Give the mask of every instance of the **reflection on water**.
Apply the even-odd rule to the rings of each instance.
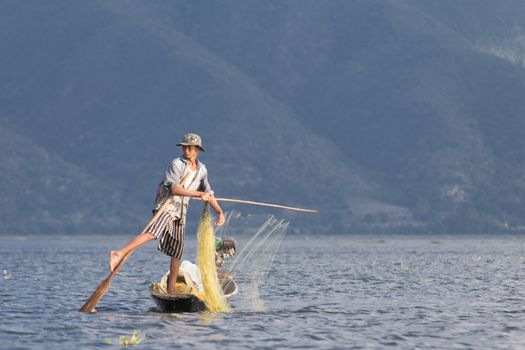
[[[98,306],[95,314],[79,313],[78,309],[107,275],[108,250],[128,242],[130,237],[31,237],[22,240],[0,237],[0,270],[9,272],[10,278],[0,278],[0,335],[5,348],[99,348],[105,346],[104,339],[117,340],[123,335],[129,338],[136,329],[147,336],[137,347],[150,348],[216,348],[220,347],[251,348],[380,348],[390,346],[401,348],[523,348],[525,344],[525,284],[524,280],[525,240],[521,237],[461,236],[349,236],[314,237],[285,236],[271,266],[258,288],[265,307],[261,312],[252,301],[249,272],[237,271],[239,293],[232,301],[233,312],[228,314],[164,314],[157,312],[147,290],[149,283],[159,279],[168,267],[169,259],[156,251],[153,244],[139,250],[125,265]],[[185,258],[194,260],[196,241],[188,236]],[[240,249],[251,237],[236,237]]]

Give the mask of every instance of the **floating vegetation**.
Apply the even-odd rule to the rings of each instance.
[[[110,339],[106,338],[102,341],[106,344],[117,344],[121,346],[122,347],[126,347],[129,345],[137,345],[141,343],[146,337],[146,334],[143,333],[137,330],[135,330],[129,339],[126,336],[122,335],[119,337],[118,341],[114,342]]]
[[[12,274],[8,271],[7,270],[3,270],[3,278],[6,280],[8,280],[12,278]]]
[[[411,264],[407,264],[402,261],[399,264],[399,268],[402,270],[409,270],[414,271],[418,270],[418,269],[417,265]]]

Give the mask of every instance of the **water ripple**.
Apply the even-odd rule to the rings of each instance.
[[[27,240],[3,238],[0,250],[3,258],[1,270],[9,271],[10,278],[0,280],[0,335],[9,348],[101,348],[105,338],[116,340],[122,335],[129,337],[135,329],[146,334],[145,348],[215,349],[219,347],[254,349],[299,348],[329,349],[408,348],[464,348],[515,349],[524,348],[525,310],[525,251],[524,240],[513,237],[425,237],[421,236],[377,237],[363,235],[313,238],[307,241],[296,237],[286,237],[275,259],[271,272],[260,288],[258,298],[251,291],[250,276],[238,273],[239,293],[232,302],[233,312],[229,314],[166,314],[157,312],[147,290],[148,283],[159,278],[167,267],[169,261],[152,247],[147,247],[134,254],[97,307],[96,314],[84,314],[77,311],[93,290],[107,275],[107,250],[127,240],[120,237],[90,238],[38,237]],[[190,259],[196,255],[190,237],[185,255]],[[256,307],[261,300],[265,308]]]

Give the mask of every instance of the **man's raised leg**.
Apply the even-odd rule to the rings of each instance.
[[[122,259],[125,256],[131,251],[135,249],[152,240],[155,240],[155,236],[154,236],[149,233],[145,232],[140,234],[130,241],[126,246],[119,250],[110,252],[110,271],[113,271],[118,264]]]

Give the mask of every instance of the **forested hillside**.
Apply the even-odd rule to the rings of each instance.
[[[523,198],[525,194],[525,99],[525,22],[522,1],[438,1],[233,1],[51,1],[7,1],[0,4],[0,144],[3,151],[0,157],[0,233],[120,233],[138,230],[148,220],[156,186],[167,163],[180,152],[176,145],[186,131],[201,133],[208,151],[200,155],[209,170],[211,183],[218,195],[321,209],[318,216],[227,204],[223,206],[246,214],[266,212],[292,220],[292,230],[313,233],[390,232],[491,233],[520,231],[525,228]]]

